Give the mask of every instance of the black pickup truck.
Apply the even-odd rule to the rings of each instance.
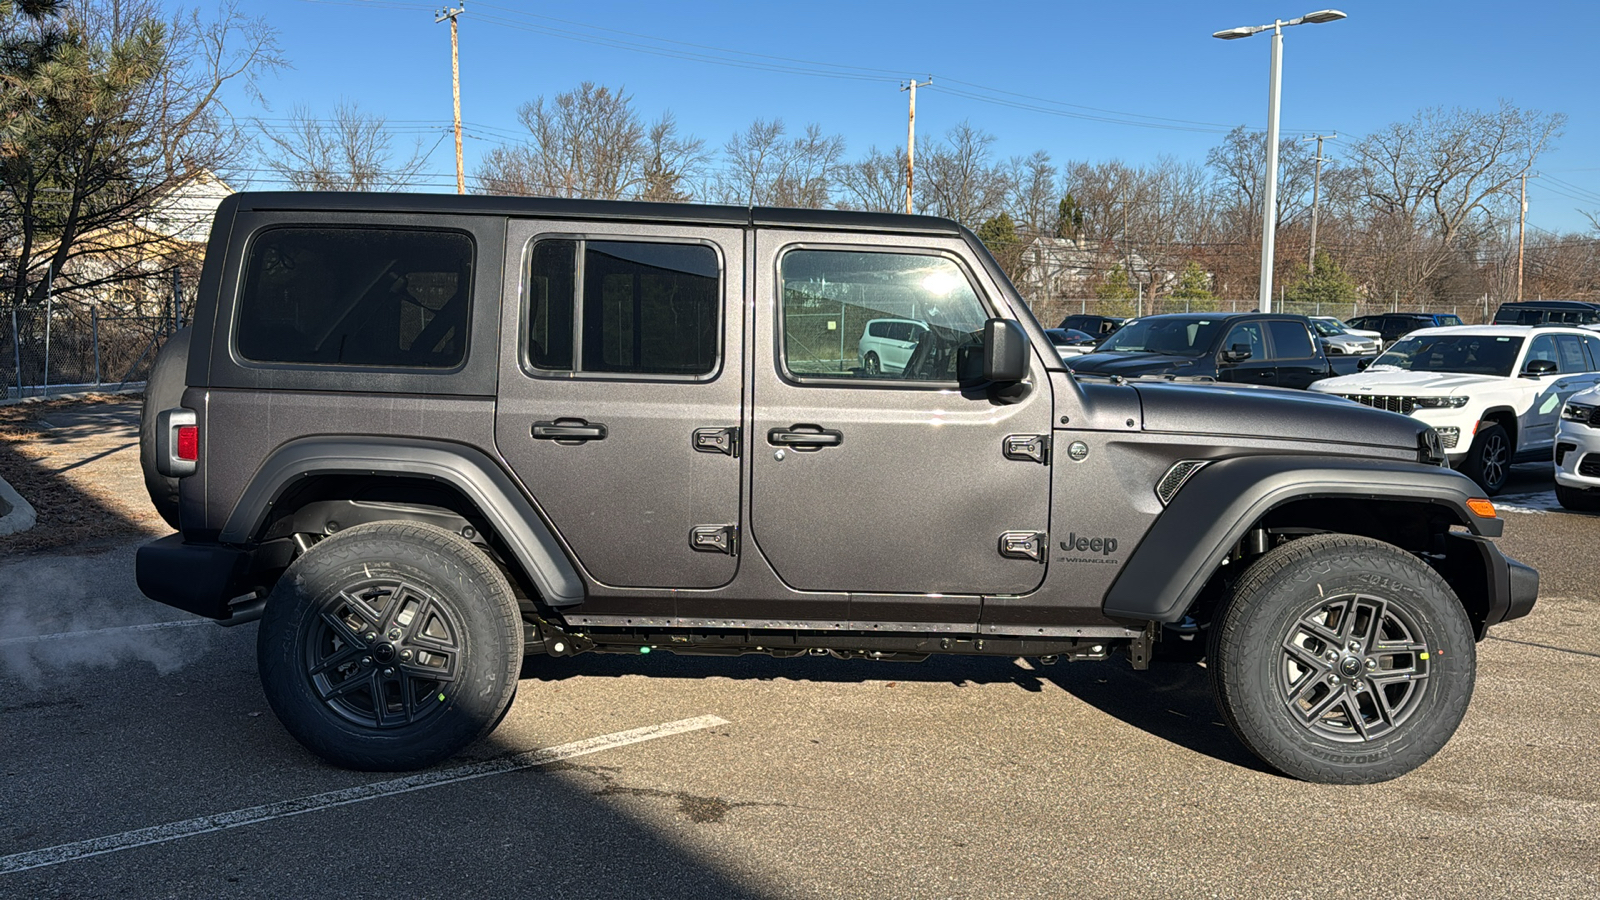
[[[1220,381],[1303,389],[1319,379],[1357,372],[1359,358],[1327,357],[1313,336],[1306,316],[1259,313],[1233,314],[1185,313],[1143,317],[1128,323],[1104,341],[1097,352],[1070,359],[1067,364],[1074,373],[1130,377],[1164,375],[1210,378]]]

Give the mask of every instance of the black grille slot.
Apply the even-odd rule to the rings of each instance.
[[[1579,475],[1590,477],[1600,477],[1600,453],[1588,453],[1580,460],[1577,470]]]
[[[1373,408],[1409,415],[1416,409],[1416,398],[1411,396],[1383,395],[1354,395],[1349,394],[1340,396]]]
[[[1587,424],[1592,427],[1600,428],[1600,404],[1597,404],[1591,411],[1588,419]]]

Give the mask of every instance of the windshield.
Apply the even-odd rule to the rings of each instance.
[[[1194,357],[1208,353],[1225,321],[1186,317],[1173,318],[1153,317],[1134,321],[1125,325],[1104,342],[1099,349],[1103,351],[1159,353]]]
[[[1331,336],[1343,334],[1344,330],[1325,320],[1317,319],[1313,319],[1310,321],[1320,336]]]
[[[1525,338],[1508,336],[1451,334],[1410,337],[1399,341],[1375,360],[1367,371],[1374,371],[1386,367],[1403,370],[1423,372],[1445,372],[1510,377]]]
[[[1048,329],[1046,333],[1053,345],[1063,346],[1086,343],[1092,343],[1095,339],[1090,335],[1078,330],[1067,328],[1061,329]]]
[[[1438,324],[1442,326],[1458,326],[1463,324],[1462,320],[1457,315],[1451,314],[1442,314],[1437,316]]]

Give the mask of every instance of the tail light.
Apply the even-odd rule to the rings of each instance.
[[[155,461],[158,472],[165,477],[182,477],[196,473],[199,454],[199,431],[195,411],[180,407],[161,411],[158,415],[155,430]]]

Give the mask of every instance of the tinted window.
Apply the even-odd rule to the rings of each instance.
[[[1527,355],[1523,363],[1524,371],[1530,362],[1537,360],[1544,360],[1558,364],[1557,372],[1562,371],[1557,355],[1553,336],[1547,334],[1536,337],[1530,347]]]
[[[1195,357],[1204,355],[1210,351],[1225,322],[1220,320],[1184,316],[1176,318],[1150,317],[1134,320],[1117,331],[1098,348],[1102,351],[1131,352],[1150,352]]]
[[[1451,314],[1444,314],[1436,317],[1438,326],[1459,326],[1463,324],[1462,320],[1457,315]]]
[[[1276,356],[1283,359],[1302,359],[1316,356],[1307,327],[1298,322],[1290,321],[1270,321],[1268,325]]]
[[[1381,371],[1384,367],[1414,371],[1449,372],[1510,377],[1524,338],[1484,335],[1432,335],[1401,340],[1374,361],[1367,371]]]
[[[719,331],[720,269],[716,252],[706,245],[615,241],[548,240],[537,243],[531,252],[526,340],[529,365],[544,370],[693,376],[710,374],[716,367]]]
[[[1590,365],[1590,371],[1600,371],[1600,337],[1594,337],[1584,336],[1583,341],[1589,353]]]
[[[959,362],[975,360],[980,352],[983,328],[988,315],[962,268],[949,258],[928,254],[796,249],[783,255],[780,265],[783,361],[788,373],[799,380],[814,377],[956,382]],[[882,356],[875,374],[869,372],[865,354],[882,348],[863,344],[872,339],[865,326],[875,318],[897,319],[888,335],[912,345],[893,358]]]
[[[1261,360],[1268,357],[1260,321],[1236,325],[1229,333],[1221,349],[1228,352],[1239,346],[1248,347],[1251,360]]]
[[[235,344],[245,359],[266,362],[408,368],[453,368],[465,359],[473,251],[471,239],[461,233],[369,229],[281,228],[259,234],[251,246],[240,297]]]
[[[1556,340],[1559,359],[1560,371],[1567,373],[1576,373],[1589,371],[1589,367],[1582,344],[1582,339],[1575,335],[1557,335]]]

